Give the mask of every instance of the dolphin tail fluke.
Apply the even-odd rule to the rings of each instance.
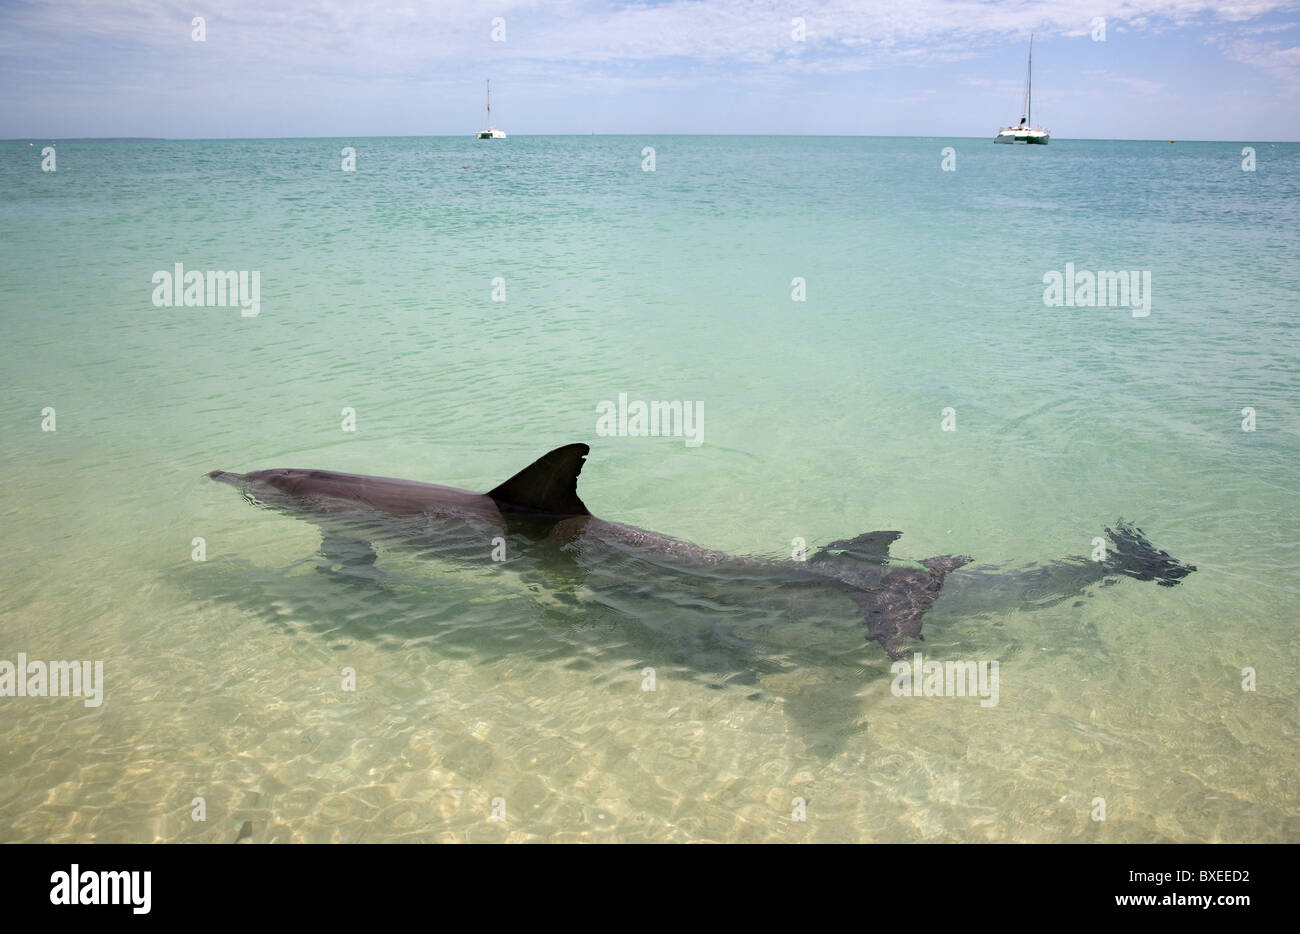
[[[1160,586],[1172,587],[1189,574],[1197,570],[1195,566],[1183,563],[1152,544],[1141,530],[1121,519],[1116,522],[1115,528],[1105,528],[1114,546],[1104,562],[1110,571],[1145,581],[1153,580]]]

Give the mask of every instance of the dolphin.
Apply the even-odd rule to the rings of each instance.
[[[577,493],[577,481],[590,449],[585,443],[556,447],[485,494],[410,480],[309,469],[276,468],[241,474],[214,469],[208,477],[237,486],[252,503],[307,517],[322,529],[322,554],[356,571],[371,573],[376,560],[373,539],[416,546],[436,540],[438,556],[484,563],[495,549],[510,561],[521,561],[548,589],[562,591],[580,584],[602,588],[619,607],[655,614],[654,598],[666,596],[715,610],[744,595],[795,609],[810,605],[838,607],[863,621],[866,642],[876,642],[892,660],[903,657],[908,640],[923,640],[922,619],[940,598],[950,574],[963,594],[962,609],[979,612],[1048,605],[1078,595],[1091,585],[1127,577],[1171,587],[1196,570],[1152,545],[1141,530],[1121,521],[1106,530],[1112,545],[1101,560],[1073,557],[1010,572],[995,568],[957,572],[973,560],[965,555],[941,555],[911,562],[890,554],[901,532],[882,529],[831,542],[800,561],[733,555],[592,515]],[[721,630],[716,637],[724,642],[731,637]]]

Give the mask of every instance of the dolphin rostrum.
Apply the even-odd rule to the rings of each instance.
[[[831,542],[802,561],[736,556],[593,516],[577,494],[577,480],[590,447],[577,443],[557,447],[485,494],[409,480],[305,469],[269,469],[240,474],[212,470],[209,477],[238,486],[256,504],[307,515],[323,529],[322,553],[354,565],[373,565],[372,538],[415,544],[437,538],[440,555],[482,561],[498,542],[514,560],[524,559],[561,582],[594,578],[612,590],[622,586],[630,595],[645,596],[635,581],[653,570],[666,593],[679,594],[688,588],[691,600],[723,607],[741,590],[758,590],[800,607],[806,595],[832,596],[866,620],[866,640],[878,642],[892,659],[903,656],[905,639],[921,639],[922,616],[935,604],[949,575],[973,560],[963,555],[941,555],[910,563],[889,554],[900,531],[874,531]],[[953,578],[998,576],[1003,586],[980,588],[988,593],[1016,598],[1021,605],[1046,605],[1077,594],[1088,585],[1121,575],[1172,586],[1197,569],[1154,547],[1140,530],[1121,522],[1106,531],[1113,545],[1102,560],[1068,558],[1020,572],[1019,576],[993,575],[973,568]]]

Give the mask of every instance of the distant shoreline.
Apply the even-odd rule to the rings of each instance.
[[[50,142],[92,142],[101,141],[105,142],[128,141],[169,141],[168,138],[142,137],[84,137],[68,138],[46,137],[19,137],[0,140],[0,142],[35,142],[39,141]]]

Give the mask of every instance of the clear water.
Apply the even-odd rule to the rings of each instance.
[[[972,139],[515,137],[490,144],[463,138],[60,143],[56,173],[40,172],[40,144],[6,143],[0,153],[0,295],[3,319],[0,658],[103,659],[106,697],[98,709],[69,698],[0,698],[0,841],[228,841],[251,819],[255,842],[444,840],[801,841],[1300,841],[1296,785],[1298,620],[1300,145],[1258,143],[1258,170],[1242,171],[1241,143],[1073,142],[1023,149]],[[835,646],[742,685],[691,663],[708,645],[673,633],[692,611],[648,589],[634,612],[584,618],[584,608],[499,568],[379,553],[399,587],[362,588],[321,571],[315,527],[250,505],[205,471],[318,466],[486,489],[548,449],[573,440],[593,443],[580,491],[594,513],[731,552],[783,556],[796,536],[814,545],[877,528],[905,531],[894,552],[913,558],[952,552],[1010,566],[1088,552],[1103,525],[1123,515],[1200,571],[1172,590],[1126,579],[1048,608],[963,617],[939,603],[926,620],[928,657],[1000,660],[1000,703],[892,696],[888,661],[849,617],[827,631]],[[1043,274],[1066,266],[1152,271],[1152,312],[1043,305]],[[261,271],[261,310],[154,307],[152,274],[184,267]],[[673,438],[596,437],[597,402],[631,397],[704,402],[704,445]],[[357,172],[339,171],[344,145],[357,148]],[[656,667],[658,691],[641,691],[643,667]],[[343,666],[359,673],[356,692],[340,690]],[[207,561],[191,561],[193,537],[207,540]],[[342,408],[356,409],[357,431],[341,431]],[[956,172],[940,170],[946,145],[956,147]],[[793,278],[806,279],[807,301],[791,301]],[[41,431],[44,407],[55,407],[57,431]],[[793,798],[807,800],[807,821],[791,820]],[[1258,690],[1242,691],[1244,667],[1257,670]],[[190,819],[196,796],[206,799],[207,821]]]

